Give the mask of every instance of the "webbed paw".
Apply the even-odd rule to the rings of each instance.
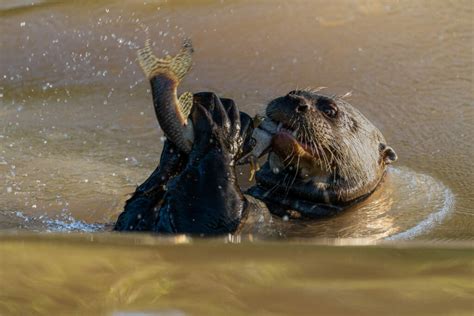
[[[213,93],[206,92],[200,93],[194,95],[194,101],[193,112],[191,114],[194,126],[195,140],[192,155],[199,156],[211,150],[216,150],[221,152],[226,156],[233,161],[240,152],[242,147],[243,140],[240,134],[241,127],[240,118],[240,114],[236,106],[232,100],[225,99],[226,107],[219,98]]]

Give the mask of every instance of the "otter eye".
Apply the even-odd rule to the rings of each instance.
[[[338,114],[337,113],[336,109],[329,108],[325,108],[324,110],[323,108],[323,113],[328,116],[330,117],[334,117]]]

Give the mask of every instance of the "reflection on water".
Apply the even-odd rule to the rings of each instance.
[[[438,181],[426,175],[416,173],[406,168],[390,168],[382,186],[373,193],[369,198],[335,217],[311,222],[300,222],[287,229],[287,237],[306,237],[304,236],[343,238],[390,239],[390,240],[411,239],[420,235],[440,224],[450,216],[454,205],[454,197],[450,190]]]

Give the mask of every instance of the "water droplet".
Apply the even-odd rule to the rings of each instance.
[[[46,90],[53,87],[53,85],[51,83],[47,82],[46,84],[42,86],[43,91],[47,91]]]
[[[125,160],[126,161],[130,164],[134,166],[138,165],[139,163],[137,159],[135,157],[131,156],[132,157],[126,157]]]

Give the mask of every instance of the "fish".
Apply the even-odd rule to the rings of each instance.
[[[180,150],[188,155],[191,151],[194,138],[194,131],[192,122],[189,116],[191,112],[193,104],[193,94],[190,92],[186,92],[177,97],[177,89],[180,82],[190,70],[192,65],[192,53],[195,52],[190,39],[185,40],[179,53],[173,57],[167,56],[163,58],[159,58],[154,55],[151,48],[150,40],[146,39],[144,47],[137,50],[138,61],[146,77],[150,81],[155,112],[159,123],[166,137]],[[255,174],[259,169],[258,158],[267,153],[271,145],[271,141],[273,136],[281,126],[279,126],[267,117],[256,115],[253,120],[253,125],[254,129],[251,138],[254,145],[250,151],[238,160],[237,164],[244,164],[249,163],[251,166],[251,171],[250,180],[252,180]]]
[[[150,83],[154,107],[159,124],[165,135],[180,151],[187,153],[191,152],[192,144],[194,138],[192,122],[189,118],[193,103],[193,94],[190,92],[185,92],[178,97],[177,89],[179,84],[192,67],[192,56],[194,49],[190,39],[185,39],[180,51],[173,57],[167,56],[164,58],[159,58],[154,55],[151,48],[150,39],[146,39],[144,47],[137,50],[137,58],[139,64]]]
[[[254,145],[250,151],[239,159],[236,163],[241,165],[248,163],[250,164],[250,174],[249,181],[252,181],[255,176],[256,172],[259,171],[260,167],[258,163],[258,159],[269,151],[271,147],[272,138],[278,131],[281,127],[281,124],[277,124],[269,118],[264,116],[256,115],[253,120],[253,125],[254,129],[251,138]]]

